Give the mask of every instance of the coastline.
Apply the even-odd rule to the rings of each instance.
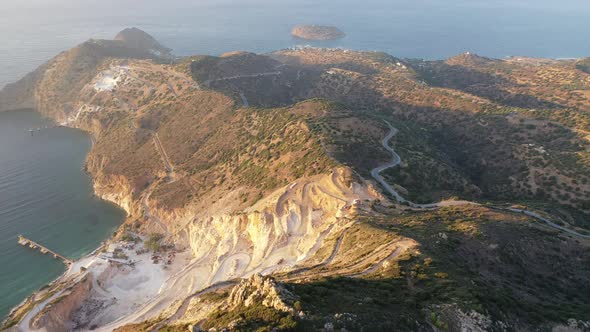
[[[98,254],[106,249],[112,243],[120,229],[129,215],[125,208],[116,203],[116,201],[106,199],[97,193],[95,183],[96,180],[88,170],[87,159],[93,147],[97,142],[92,132],[83,128],[71,126],[71,123],[66,124],[60,123],[54,119],[43,114],[34,109],[13,110],[16,111],[31,111],[52,122],[51,128],[58,128],[60,127],[77,130],[87,135],[90,140],[90,145],[84,157],[85,159],[84,164],[81,170],[90,180],[92,184],[92,190],[90,194],[94,197],[99,199],[104,202],[115,206],[120,210],[125,211],[125,215],[113,233],[110,234],[101,241],[100,245],[88,253],[77,259],[73,260],[73,263],[66,267],[65,271],[50,282],[42,286],[34,291],[11,309],[5,317],[0,322],[0,327],[6,328],[6,324],[10,321],[12,316],[21,309],[31,303],[40,304],[35,302],[35,298],[43,292],[69,280],[74,276],[75,268],[80,268],[82,262],[98,258]],[[21,319],[16,325],[22,321]]]
[[[100,246],[91,252],[76,260],[59,276],[55,279],[49,283],[41,287],[28,296],[22,301],[11,309],[8,315],[3,320],[0,324],[2,327],[16,311],[21,308],[25,305],[33,298],[45,289],[50,288],[61,282],[66,281],[65,278],[70,275],[75,265],[83,260],[88,259],[94,256],[97,256],[98,252],[102,250],[114,239],[113,234],[109,238],[102,242]]]

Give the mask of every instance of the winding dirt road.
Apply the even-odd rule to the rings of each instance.
[[[372,266],[368,269],[362,272],[357,273],[349,276],[356,278],[364,276],[373,273],[383,266],[386,262],[392,259],[398,257],[402,253],[406,251],[410,246],[408,241],[401,241],[396,244],[395,249],[387,256]]]
[[[164,163],[167,172],[169,177],[172,179],[174,174],[174,168],[162,144],[157,133],[154,133],[153,138],[154,143],[156,147],[156,149],[160,155]]]
[[[392,154],[392,161],[388,163],[373,169],[371,172],[372,177],[380,183],[387,191],[390,194],[400,203],[405,203],[414,208],[428,209],[432,209],[445,206],[470,205],[480,205],[479,203],[461,200],[462,201],[443,201],[435,203],[423,204],[414,203],[406,199],[397,192],[380,174],[387,169],[397,166],[401,163],[401,158],[388,143],[397,133],[399,131],[388,122],[384,121],[388,126],[390,130],[388,134],[383,139],[381,142],[383,147]]]
[[[406,204],[413,208],[428,209],[434,209],[449,206],[455,206],[470,205],[481,206],[481,204],[476,202],[462,200],[456,201],[444,201],[426,204],[417,204],[406,199],[397,192],[380,174],[387,169],[398,166],[401,162],[401,158],[388,143],[397,133],[399,131],[388,122],[384,120],[390,130],[381,142],[382,146],[389,152],[392,154],[392,160],[388,163],[375,168],[371,172],[372,177],[384,187],[387,192],[395,198],[398,202]],[[537,213],[532,211],[520,209],[508,208],[492,206],[492,208],[507,211],[524,214],[541,221],[554,228],[585,239],[590,239],[590,235],[585,235],[557,224],[551,221]]]
[[[558,229],[565,232],[582,238],[589,239],[590,239],[590,235],[587,235],[581,234],[575,231],[559,225],[555,223],[532,211],[520,209],[508,208],[503,209],[505,210],[524,214],[526,215],[542,221],[554,228]]]

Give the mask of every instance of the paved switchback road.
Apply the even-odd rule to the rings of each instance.
[[[397,133],[399,131],[388,122],[384,120],[390,130],[381,142],[382,146],[389,152],[392,154],[392,160],[388,163],[375,168],[371,172],[372,177],[384,187],[386,191],[396,199],[400,203],[404,203],[413,208],[428,209],[434,209],[447,206],[451,206],[472,205],[479,206],[482,204],[475,202],[462,200],[456,201],[451,200],[425,204],[417,204],[406,199],[397,192],[381,175],[382,172],[390,168],[398,166],[401,162],[401,158],[388,143]],[[553,222],[533,211],[520,209],[491,206],[491,207],[496,209],[518,213],[521,213],[541,221],[545,223],[549,226],[575,236],[586,239],[590,239],[590,235],[581,234],[573,230],[559,225]]]

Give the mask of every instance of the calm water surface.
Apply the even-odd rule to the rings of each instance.
[[[22,234],[70,258],[78,258],[92,251],[119,226],[125,214],[113,205],[93,197],[91,181],[82,169],[91,143],[89,137],[81,131],[64,128],[50,128],[53,124],[32,111],[0,113],[0,318],[4,317],[10,309],[35,290],[59,276],[65,269],[63,264],[59,261],[17,244],[17,235]],[[28,128],[43,128],[31,136]]]

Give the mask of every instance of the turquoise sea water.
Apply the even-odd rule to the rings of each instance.
[[[395,56],[434,59],[441,59],[468,51],[491,57],[518,55],[559,58],[590,56],[587,32],[590,27],[590,1],[585,0],[345,0],[25,0],[1,0],[0,8],[0,87],[21,77],[58,53],[91,38],[111,38],[123,28],[135,26],[147,31],[179,55],[204,54],[218,54],[235,50],[243,50],[261,53],[304,44],[319,46],[385,51]],[[74,259],[91,251],[116,228],[123,218],[122,212],[111,205],[93,198],[90,180],[81,170],[91,140],[82,132],[63,128],[44,129],[32,136],[24,129],[51,125],[33,112],[0,113],[0,317],[34,290],[58,276],[63,270],[61,263],[16,245],[16,235],[22,233]],[[295,24],[324,24],[339,26],[347,35],[344,39],[318,44],[292,39],[289,31]]]
[[[81,131],[64,128],[52,128],[53,124],[31,111],[0,113],[0,318],[4,317],[11,308],[37,289],[53,280],[66,270],[63,263],[53,258],[17,244],[17,235],[22,234],[68,257],[76,259],[92,251],[117,228],[124,218],[124,212],[113,205],[93,197],[90,178],[83,171],[84,160],[91,144],[88,136]],[[29,127],[36,129],[32,136],[28,131]]]

